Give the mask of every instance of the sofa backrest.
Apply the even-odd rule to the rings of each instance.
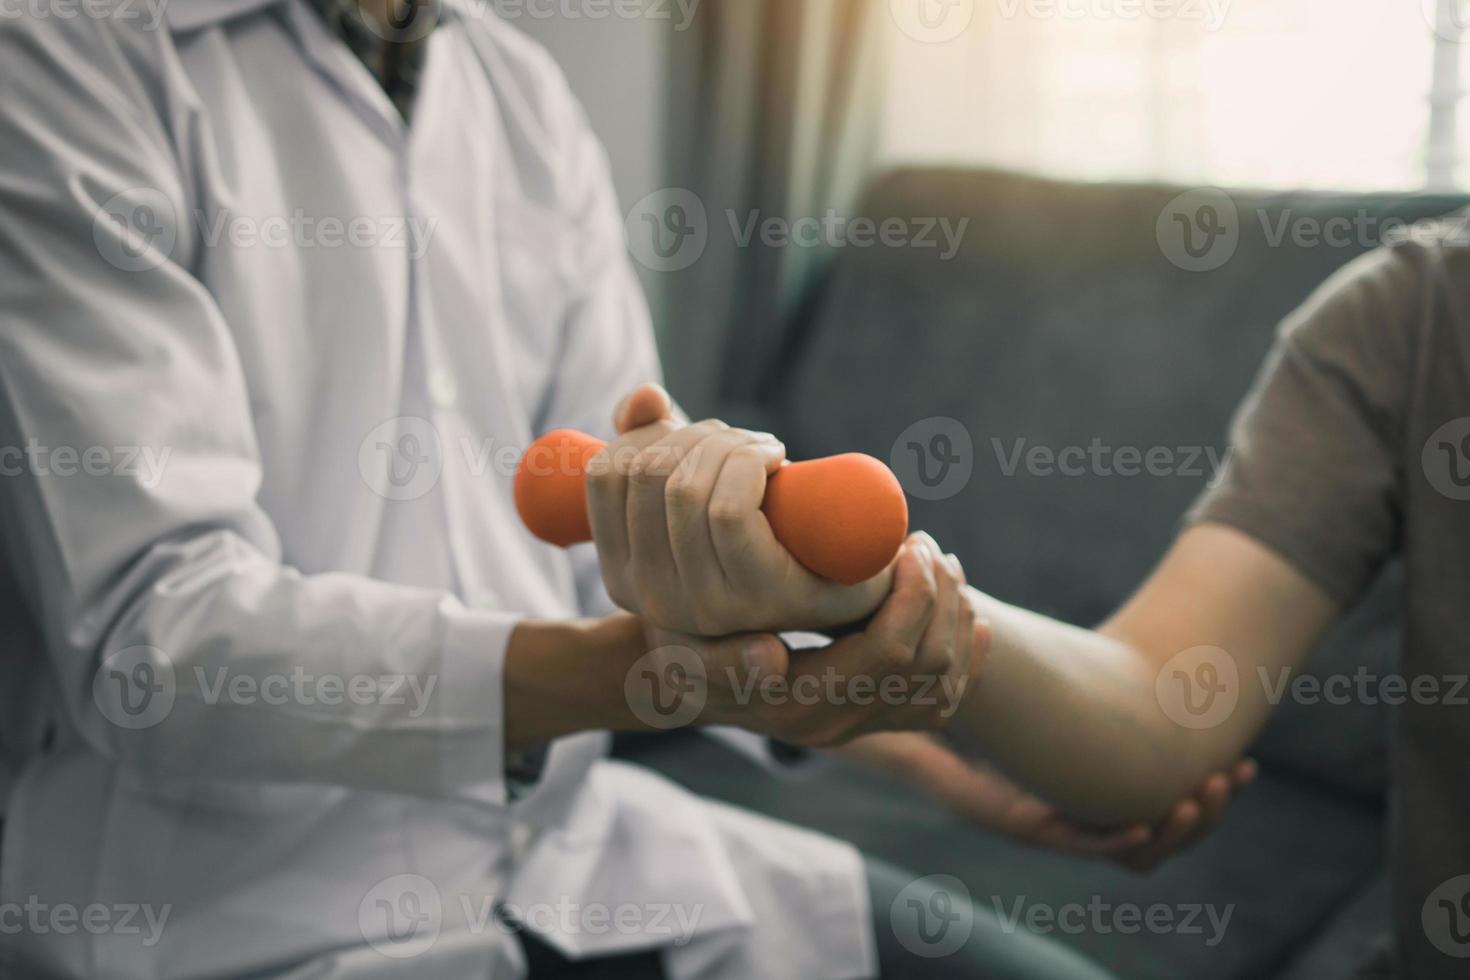
[[[946,259],[942,234],[937,248],[877,244],[838,251],[780,379],[775,421],[797,458],[856,449],[889,461],[901,434],[927,419],[953,418],[973,440],[973,474],[960,492],[943,500],[911,499],[913,522],[959,553],[978,588],[1081,625],[1099,622],[1139,584],[1175,535],[1180,518],[1208,482],[1226,447],[1227,425],[1258,371],[1281,319],[1335,270],[1376,245],[1387,218],[1413,222],[1464,207],[1468,199],[1447,196],[1228,192],[1234,215],[1215,212],[1239,236],[1232,257],[1211,271],[1187,271],[1164,253],[1171,203],[1219,203],[1182,187],[1064,183],[995,171],[934,169],[897,171],[875,184],[860,214],[878,221],[896,217],[918,231],[931,220],[968,221],[958,252]],[[1263,758],[1358,793],[1382,789],[1385,734],[1383,709],[1375,704],[1286,704],[1258,748]],[[1325,641],[1311,672],[1390,671],[1397,652],[1397,570],[1389,569],[1359,610]],[[1168,475],[1122,475],[1127,449]],[[944,427],[931,421],[918,429],[921,442]],[[1044,461],[1070,447],[1072,452],[1049,467]]]

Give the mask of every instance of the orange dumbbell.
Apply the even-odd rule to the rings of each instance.
[[[851,586],[875,576],[892,562],[907,535],[908,513],[904,492],[894,474],[881,462],[867,455],[851,454],[785,465],[769,479],[762,508],[777,540],[811,572]],[[589,459],[606,445],[602,440],[571,430],[557,430],[537,440],[523,456],[514,479],[514,502],[525,525],[541,540],[562,547],[592,540],[584,478]]]

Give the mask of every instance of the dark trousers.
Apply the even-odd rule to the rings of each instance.
[[[519,937],[528,965],[528,980],[664,980],[661,952],[656,950],[603,959],[574,962],[568,960],[530,934],[521,933]]]

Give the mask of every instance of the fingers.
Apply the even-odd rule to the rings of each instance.
[[[1106,832],[1093,831],[1062,821],[1053,828],[1039,837],[1038,843],[1047,847],[1084,857],[1101,858],[1117,858],[1146,844],[1152,835],[1149,828],[1143,825],[1136,825],[1118,831]]]
[[[787,552],[777,541],[761,509],[769,476],[779,470],[785,459],[785,447],[778,441],[736,448],[724,462],[718,474],[707,510],[711,538],[724,573],[736,590],[769,591],[771,576],[785,565]]]
[[[901,549],[895,562],[893,589],[864,631],[840,639],[823,651],[822,667],[846,678],[864,677],[879,682],[890,675],[911,673],[917,649],[927,632],[936,612],[938,588],[926,546],[912,537]],[[871,730],[892,730],[900,726],[885,722],[874,726]]]
[[[1206,782],[1198,797],[1200,808],[1200,816],[1198,824],[1194,829],[1190,842],[1202,837],[1215,827],[1223,817],[1229,805],[1232,794],[1232,778],[1228,775],[1220,773],[1211,776]]]
[[[882,646],[913,651],[919,646],[937,611],[938,587],[932,560],[936,551],[918,535],[910,538],[901,551],[896,568],[892,592],[872,621],[867,633]]]
[[[743,686],[747,680],[784,676],[789,668],[790,651],[777,636],[767,633],[745,633],[713,638],[674,634],[653,626],[646,635],[656,654],[665,648],[694,654],[699,659],[700,683],[705,699],[697,714],[683,724],[714,725],[729,725],[769,735],[759,698],[752,698],[750,690]],[[658,660],[652,657],[650,665],[655,674],[662,674]]]
[[[893,591],[863,633],[842,640],[829,649],[827,665],[847,677],[868,677],[882,690],[889,677],[901,677],[905,682],[901,703],[884,702],[888,710],[879,716],[862,720],[876,730],[901,728],[924,729],[939,725],[945,705],[934,684],[913,682],[921,673],[919,666],[920,649],[940,616],[947,617],[935,633],[934,647],[926,655],[937,665],[952,655],[959,615],[952,598],[947,610],[941,610],[940,586],[936,576],[938,549],[918,534],[906,542],[896,564]]]
[[[662,421],[629,432],[602,449],[589,460],[586,470],[586,482],[588,511],[605,583],[612,598],[625,609],[638,612],[636,597],[626,594],[628,585],[627,571],[631,561],[627,516],[628,478],[631,466],[643,449],[673,431],[673,422]]]
[[[735,429],[726,429],[707,436],[674,471],[665,484],[665,500],[673,557],[685,588],[701,595],[732,592],[720,562],[711,530],[709,512],[720,476],[737,452],[746,447],[756,447],[754,455],[761,458],[757,465],[763,474],[768,460],[784,455],[784,447],[772,436]],[[744,465],[738,460],[732,465]]]
[[[939,727],[961,700],[950,681],[957,668],[968,671],[972,646],[986,641],[989,633],[976,626],[973,609],[964,590],[964,574],[954,557],[944,555],[929,535],[916,534],[905,543],[894,565],[892,592],[863,632],[848,636],[823,650],[820,656],[794,657],[787,678],[792,691],[815,682],[818,690],[831,679],[851,686],[852,697],[837,703],[811,705],[798,700],[787,710],[776,713],[790,741],[818,747],[837,745],[876,731],[921,731]],[[722,524],[712,516],[711,531],[717,542]],[[728,472],[740,450],[735,450],[724,468]],[[712,503],[711,514],[718,515],[718,508]]]
[[[644,448],[629,466],[626,515],[632,574],[640,589],[644,609],[651,613],[649,598],[678,603],[680,580],[674,560],[666,500],[666,484],[674,472],[688,463],[695,448],[711,435],[729,430],[724,423],[710,420],[668,432]]]
[[[959,711],[968,696],[971,682],[975,675],[976,651],[988,645],[988,631],[984,632],[977,626],[973,607],[961,587],[958,602],[959,614],[955,640],[954,659],[948,668],[950,674],[940,679],[947,693],[947,703],[941,717],[947,721]]]
[[[991,650],[994,639],[994,632],[992,623],[975,618],[974,623],[972,654],[973,658],[969,668],[973,674],[981,670]],[[973,614],[973,603],[971,607]]]
[[[1153,870],[1161,861],[1177,852],[1187,844],[1200,820],[1201,804],[1193,799],[1186,799],[1176,804],[1159,828],[1157,828],[1151,841],[1125,856],[1121,861],[1128,867],[1136,871],[1145,872]]]
[[[1152,838],[1144,845],[1119,858],[1120,862],[1133,870],[1143,872],[1151,871],[1164,860],[1196,844],[1214,830],[1224,817],[1234,796],[1257,779],[1259,769],[1253,760],[1243,760],[1224,772],[1212,774],[1200,788],[1195,797],[1180,801],[1154,832]]]
[[[757,680],[772,676],[779,677],[785,676],[791,671],[791,650],[774,634],[757,634],[749,640],[742,651],[742,667],[749,677]]]
[[[916,536],[926,548],[936,587],[935,611],[917,651],[913,668],[915,675],[930,677],[943,677],[948,675],[957,663],[961,650],[968,650],[972,625],[966,625],[964,614],[969,608],[968,602],[964,602],[961,590],[962,574],[955,563],[942,554],[936,542],[927,533]]]
[[[1211,775],[1202,786],[1195,799],[1199,807],[1199,817],[1179,847],[1184,848],[1191,846],[1210,834],[1224,817],[1235,795],[1256,778],[1256,764],[1250,760],[1245,760],[1228,771]]]
[[[750,618],[734,615],[743,599],[741,591],[727,586],[711,532],[712,514],[718,514],[721,487],[735,472],[736,478],[756,485],[755,495],[763,497],[765,471],[780,464],[785,448],[772,437],[732,428],[714,419],[670,432],[644,449],[630,469],[627,511],[632,576],[644,594],[644,607],[667,620],[683,622],[704,634],[720,634],[751,626]]]
[[[758,680],[773,676],[785,676],[790,668],[790,652],[776,635],[764,633],[750,633],[726,637],[694,640],[685,636],[680,642],[697,642],[701,647],[711,683],[711,693],[719,691],[733,698],[739,691],[726,690],[725,678],[736,677],[743,681]],[[744,709],[749,705],[735,704],[729,708]]]
[[[674,409],[671,397],[660,385],[644,383],[620,401],[614,412],[613,423],[619,435],[662,421],[674,421]]]
[[[956,580],[956,600],[959,611],[956,633],[955,661],[951,666],[951,673],[959,678],[958,685],[954,688],[960,697],[946,710],[945,717],[950,717],[960,709],[960,701],[967,693],[969,684],[984,654],[988,651],[991,634],[988,625],[983,628],[977,623],[975,610],[966,589],[967,581],[961,564],[957,556],[950,554],[945,559]]]

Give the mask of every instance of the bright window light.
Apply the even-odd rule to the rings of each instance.
[[[1382,190],[1463,187],[1470,178],[1470,129],[1460,92],[1461,66],[1470,47],[1470,2],[1459,0],[911,0],[931,7],[931,24],[941,11],[970,20],[957,36],[908,28],[897,15],[889,32],[892,72],[880,143],[885,164],[947,163],[992,165],[1075,179],[1152,180],[1256,187]],[[1434,103],[1449,108],[1430,121]]]

